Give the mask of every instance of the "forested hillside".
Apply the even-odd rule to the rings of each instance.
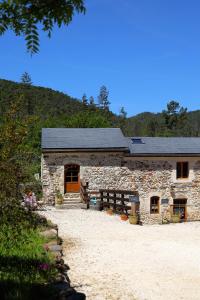
[[[118,119],[115,115],[107,110],[101,110],[94,105],[86,105],[79,100],[57,91],[46,88],[33,86],[30,84],[17,83],[5,80],[0,80],[0,115],[2,120],[7,111],[9,111],[12,103],[20,103],[20,115],[24,118],[29,117],[35,121],[30,125],[29,130],[28,146],[36,152],[40,152],[40,143],[41,127],[102,127],[119,126]]]
[[[17,83],[5,80],[0,80],[0,107],[1,117],[8,110],[11,104],[19,98],[22,103],[22,112],[24,116],[30,116],[35,118],[35,122],[30,129],[29,142],[32,148],[39,150],[40,144],[40,133],[42,127],[121,127],[125,135],[130,136],[200,136],[200,110],[188,112],[186,108],[181,107],[177,102],[173,101],[167,108],[163,107],[163,112],[157,113],[144,112],[132,117],[126,118],[126,113],[117,115],[109,111],[109,106],[104,109],[95,104],[93,100],[88,103],[83,96],[82,100],[75,99],[65,94],[48,88],[38,87],[25,83]]]

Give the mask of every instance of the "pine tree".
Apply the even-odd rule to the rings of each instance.
[[[109,102],[108,98],[109,92],[106,87],[107,86],[103,86],[100,88],[100,92],[98,98],[99,103],[99,107],[105,110],[108,110],[109,111],[110,100]]]
[[[86,94],[84,93],[82,97],[82,102],[84,106],[87,106],[88,104],[88,100]]]
[[[124,108],[125,107],[121,107],[119,115],[120,117],[125,119],[127,117],[127,113]]]
[[[32,85],[31,76],[26,72],[22,74],[21,79],[21,83],[26,86],[26,95],[25,100],[26,98],[26,102],[25,106],[24,106],[28,115],[32,115],[34,110],[33,105],[34,107],[33,102],[33,100],[30,93],[30,86]]]
[[[32,85],[31,76],[26,72],[22,74],[21,79],[21,83],[28,85]]]
[[[181,107],[179,103],[175,101],[171,100],[167,105],[167,110],[163,110],[162,114],[164,119],[166,131],[166,135],[172,136],[182,134],[183,131],[186,124],[187,118],[187,108]]]
[[[125,130],[126,124],[126,119],[127,113],[124,108],[125,107],[121,107],[119,115],[119,123],[120,127],[124,133]]]
[[[90,106],[91,105],[95,105],[94,97],[92,96],[90,96],[89,101]]]

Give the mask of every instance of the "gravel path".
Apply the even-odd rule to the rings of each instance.
[[[188,223],[165,225],[136,226],[120,220],[118,216],[108,216],[105,212],[101,212],[81,210],[57,210],[53,209],[43,213],[51,220],[59,225],[59,233],[65,242],[65,259],[71,269],[69,272],[70,279],[78,291],[83,291],[87,296],[87,300],[187,300],[200,300],[200,223]]]

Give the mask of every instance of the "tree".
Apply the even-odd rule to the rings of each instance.
[[[110,101],[108,99],[109,92],[106,87],[106,86],[103,85],[100,89],[100,92],[98,98],[100,108],[107,110],[109,110]]]
[[[84,106],[87,106],[88,104],[88,100],[86,94],[84,93],[82,97],[82,102]]]
[[[23,182],[28,179],[30,174],[28,170],[33,159],[33,153],[28,150],[26,146],[27,143],[28,131],[30,127],[35,121],[34,117],[24,116],[23,113],[22,108],[24,100],[22,96],[13,100],[8,111],[4,115],[1,122],[0,133],[0,168],[1,172],[0,181],[0,194],[3,194],[7,197],[17,197],[19,190],[19,184]]]
[[[32,85],[31,76],[26,72],[22,74],[21,79],[21,83],[29,85]]]
[[[33,100],[30,94],[28,93],[26,93],[25,99],[26,103],[24,103],[24,107],[28,115],[32,115],[34,111],[33,102]],[[22,74],[21,78],[21,82],[24,86],[25,84],[28,92],[29,91],[29,87],[32,85],[31,76],[26,72]]]
[[[166,135],[178,135],[182,133],[183,131],[184,126],[186,125],[187,117],[187,108],[181,107],[179,103],[180,102],[173,101],[172,99],[167,105],[167,110],[163,110],[162,114],[164,119],[166,130]]]
[[[83,111],[76,114],[66,118],[65,124],[65,127],[72,128],[103,128],[110,127],[112,126],[110,120],[100,111],[99,111],[95,113],[91,111],[87,111],[83,112]]]
[[[121,107],[119,115],[119,125],[123,132],[127,131],[126,130],[126,119],[127,113],[124,108],[125,107]]]
[[[54,26],[57,25],[59,28],[64,25],[67,26],[71,22],[73,17],[75,13],[85,13],[84,0],[56,0],[58,1],[50,0],[2,0],[0,3],[0,35],[4,34],[6,31],[11,30],[15,33],[16,36],[25,36],[27,50],[32,54],[39,52],[39,38],[38,27],[41,27],[44,32],[47,32],[49,38],[51,37],[52,31]]]
[[[148,136],[152,137],[156,136],[159,129],[159,124],[156,118],[151,118],[153,119],[148,120],[146,126],[145,130],[146,129],[145,135]]]
[[[92,96],[90,96],[89,101],[90,106],[91,105],[95,105],[94,97]]]
[[[127,117],[127,113],[124,108],[125,107],[121,107],[119,115],[120,117],[125,119]]]

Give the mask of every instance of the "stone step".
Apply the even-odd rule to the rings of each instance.
[[[79,200],[80,196],[80,193],[66,193],[65,195],[64,193],[64,198],[66,199],[70,199],[73,198],[71,199],[78,198]]]
[[[63,204],[69,205],[68,204],[70,205],[83,203],[79,200],[78,201],[76,200],[69,201],[67,200],[62,202],[64,203]]]
[[[77,202],[81,202],[81,198],[74,198],[68,199],[64,198],[63,201],[65,203]]]
[[[64,203],[58,207],[56,208],[63,209],[80,209],[82,207],[82,203],[81,202],[79,203],[66,203],[68,204]]]

